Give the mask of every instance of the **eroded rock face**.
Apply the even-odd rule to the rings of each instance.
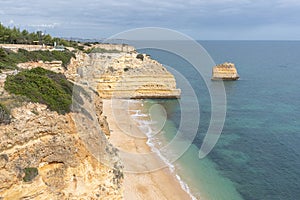
[[[102,132],[95,132],[92,130],[88,133],[82,133],[75,122],[74,118],[84,118],[81,113],[72,113],[64,115],[60,115],[47,109],[45,105],[29,103],[12,111],[13,121],[8,125],[0,125],[0,198],[9,199],[82,199],[122,199],[122,191],[121,187],[122,179],[122,166],[119,161],[116,150],[110,145]]]
[[[232,63],[226,63],[228,62],[221,64],[214,67],[213,68],[212,76],[212,80],[235,80],[239,79],[239,76],[236,69],[234,64]]]
[[[103,44],[99,43],[101,44],[95,44],[87,48],[87,47],[84,49],[93,48],[97,48],[104,49],[108,51],[112,51],[127,52],[134,52],[135,50],[136,49],[132,46],[125,44],[111,44],[101,43]]]
[[[129,53],[105,53],[103,54],[97,53],[90,55],[90,65],[80,69],[80,72],[82,79],[81,81],[86,80],[87,84],[96,89],[102,98],[176,98],[180,98],[180,90],[176,88],[176,82],[174,76],[169,72],[162,65],[145,54]]]
[[[83,86],[94,94],[92,98],[87,97],[73,106],[73,112],[65,115],[60,115],[47,109],[45,105],[33,103],[27,103],[20,107],[14,108],[11,112],[12,119],[10,124],[0,124],[0,199],[114,199],[123,199],[122,187],[123,173],[117,150],[106,140],[110,133],[106,118],[102,112],[102,102],[97,93],[103,98],[179,98],[180,90],[176,89],[175,77],[167,71],[161,64],[146,55],[134,53],[134,47],[123,45],[115,46],[109,45],[103,47],[120,51],[119,53],[105,53],[88,55],[81,52],[76,53],[76,58],[72,58],[67,68],[59,70],[65,74],[68,79]],[[55,71],[61,67],[61,63],[43,63],[23,63],[20,67],[33,68],[42,64],[44,68]]]
[[[68,66],[67,65],[67,69],[64,73],[64,75],[69,79],[67,80],[76,81],[77,78],[79,78],[78,72],[77,71],[79,67],[85,66],[87,61],[88,61],[88,55],[80,51],[75,54],[75,58],[72,57]]]
[[[41,67],[45,69],[50,70],[57,73],[64,73],[65,71],[64,67],[61,65],[63,64],[62,61],[50,61],[52,62],[47,61],[43,62],[43,61],[36,62],[30,61],[32,62],[27,62],[18,64],[17,66],[22,69],[30,69],[34,68]]]

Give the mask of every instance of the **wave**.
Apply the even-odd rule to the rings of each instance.
[[[140,112],[142,111],[139,111],[132,115],[131,114],[132,119],[136,121],[138,124],[138,126],[140,129],[147,137],[148,138],[146,143],[150,148],[152,152],[156,153],[161,160],[168,166],[168,168],[173,175],[175,175],[175,176],[181,187],[184,191],[188,193],[192,200],[197,200],[197,199],[191,192],[189,187],[175,171],[175,166],[164,156],[162,154],[156,146],[156,144],[161,145],[161,142],[155,141],[156,140],[152,137],[156,134],[155,133],[154,134],[150,125],[156,124],[158,122],[146,120],[139,120],[137,116],[137,114],[144,117],[145,115],[147,116],[149,116]]]

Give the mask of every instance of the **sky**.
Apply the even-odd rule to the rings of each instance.
[[[0,22],[5,25],[12,27],[14,26],[32,31],[40,30],[54,36],[65,37],[76,37],[94,39],[106,38],[118,33],[124,31],[136,28],[151,27],[159,27],[172,29],[180,32],[198,40],[300,40],[300,0],[161,0],[161,1],[149,0],[66,0],[0,0]]]

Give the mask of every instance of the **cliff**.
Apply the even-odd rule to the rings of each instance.
[[[111,44],[102,43],[98,44],[94,44],[89,47],[87,46],[86,45],[85,49],[94,48],[98,48],[103,49],[107,51],[111,51],[128,52],[134,52],[135,50],[136,49],[132,46],[125,44]]]
[[[2,88],[6,77],[5,73],[1,80],[0,113],[0,199],[117,199],[123,199],[122,183],[123,179],[122,165],[120,162],[117,149],[110,144],[107,139],[110,134],[108,125],[105,117],[102,112],[103,108],[102,101],[97,94],[87,88],[79,87],[75,86],[73,95],[74,101],[72,107],[72,112],[62,115],[48,109],[46,105],[35,103],[28,103],[27,100],[15,95],[11,95]],[[82,54],[72,61],[65,72],[70,77],[76,78],[78,76],[74,72],[78,66],[84,62],[85,58],[84,54]],[[23,64],[24,68],[34,68],[40,65],[45,68],[49,67],[50,63],[27,63]],[[2,105],[8,109],[10,113],[2,109]],[[14,71],[4,72],[13,75]]]
[[[17,65],[19,69],[30,69],[34,68],[41,67],[45,69],[53,71],[57,73],[64,73],[65,71],[64,67],[61,65],[63,64],[62,61],[50,61],[52,62],[47,61],[43,62],[43,61],[36,62],[30,61],[32,62],[20,63]]]
[[[0,44],[0,48],[3,48],[11,50],[15,52],[17,52],[19,48],[20,49],[24,49],[28,51],[34,51],[45,50],[49,50],[53,48],[51,46],[41,45],[33,45],[17,44]]]
[[[119,161],[116,149],[111,146],[106,139],[102,131],[98,132],[91,129],[87,132],[83,132],[83,128],[78,126],[78,119],[86,118],[80,113],[72,113],[64,115],[60,115],[47,109],[45,105],[28,103],[20,107],[13,109],[11,113],[13,121],[9,124],[0,126],[0,199],[100,199],[122,199],[122,191],[121,187],[122,179],[122,167]],[[101,115],[102,108],[98,106],[97,113]]]
[[[107,140],[110,136],[110,132],[106,118],[103,114],[103,106],[101,98],[180,98],[180,90],[176,88],[176,82],[174,76],[159,63],[148,56],[143,54],[137,54],[132,46],[117,45],[113,46],[109,45],[100,47],[120,51],[116,53],[97,53],[88,55],[81,52],[76,53],[76,58],[72,58],[67,68],[62,67],[62,62],[30,62],[19,64],[19,68],[28,69],[39,67],[62,73],[70,80],[77,83],[80,87],[75,86],[73,93],[73,98],[72,112],[62,115],[48,109],[46,105],[15,100],[16,96],[8,94],[3,88],[6,74],[18,73],[18,71],[11,71],[0,74],[0,102],[9,105],[11,112],[9,118],[9,123],[0,123],[0,199],[116,199],[123,199],[122,183],[123,179],[122,165],[119,160],[118,151]]]
[[[212,80],[235,80],[239,79],[239,74],[238,76],[237,70],[234,64],[232,63],[226,63],[228,62],[221,64],[214,67],[213,66],[212,76]]]
[[[80,69],[78,74],[81,74],[82,80],[88,82],[99,94],[101,98],[168,98],[180,98],[180,90],[176,88],[176,81],[173,75],[164,68],[161,64],[144,54],[138,54],[134,52],[132,53],[100,53],[90,54],[90,64]]]

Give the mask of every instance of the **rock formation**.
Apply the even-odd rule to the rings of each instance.
[[[101,43],[99,44],[94,44],[90,46],[85,46],[85,48],[86,50],[90,48],[97,48],[104,49],[108,51],[114,51],[125,52],[129,53],[130,52],[134,52],[135,50],[136,49],[132,46],[125,44],[113,44],[105,43]]]
[[[110,145],[103,132],[107,132],[109,130],[104,116],[102,116],[102,100],[94,96],[92,100],[86,97],[81,104],[81,109],[86,112],[78,111],[79,105],[75,112],[64,115],[60,115],[47,109],[45,105],[34,103],[24,103],[23,106],[15,108],[11,111],[12,119],[10,124],[0,126],[0,199],[114,199],[123,199],[121,183],[123,178],[122,168],[116,149]],[[86,107],[90,107],[95,104],[94,114],[98,117],[98,121],[93,118],[89,120],[90,110]],[[94,124],[99,125],[99,128],[94,128]],[[92,105],[87,105],[87,100]]]
[[[30,69],[38,67],[41,67],[45,69],[53,71],[57,73],[64,73],[65,71],[64,67],[62,65],[62,61],[50,61],[52,62],[47,61],[43,62],[43,61],[36,62],[30,61],[32,62],[21,63],[17,65],[20,69]]]
[[[131,46],[116,46],[110,45],[102,47],[120,51],[119,53],[99,53],[88,55],[81,52],[76,53],[76,58],[72,58],[67,68],[62,68],[60,62],[49,63],[39,62],[20,63],[19,67],[29,69],[38,66],[65,74],[68,79],[80,85],[85,91],[89,91],[88,95],[80,89],[74,89],[74,102],[71,113],[61,115],[56,112],[48,110],[46,106],[38,103],[24,103],[11,109],[10,123],[1,123],[0,131],[0,199],[115,199],[123,199],[122,187],[123,173],[117,150],[106,139],[111,135],[106,119],[102,112],[102,98],[179,98],[180,90],[176,88],[176,82],[174,76],[164,68],[161,64],[144,54],[137,54]],[[1,96],[0,100],[14,98],[3,89],[6,73],[0,80]],[[76,101],[77,95],[81,97],[83,101]]]
[[[235,80],[239,79],[239,76],[236,69],[234,64],[233,63],[229,63],[225,62],[225,63],[218,65],[214,67],[213,66],[212,76],[212,80]]]
[[[123,199],[122,182],[123,178],[122,165],[117,154],[117,150],[108,142],[107,138],[110,134],[108,125],[102,111],[103,106],[102,101],[97,94],[92,91],[90,95],[79,90],[74,94],[73,112],[65,115],[61,115],[56,112],[48,110],[46,105],[24,102],[22,106],[12,100],[17,97],[6,92],[3,87],[6,76],[3,76],[1,87],[0,103],[10,107],[10,114],[8,124],[4,119],[0,125],[0,199],[113,199]],[[77,67],[84,63],[86,54],[81,54],[75,59],[73,59],[65,72],[69,78],[75,78],[79,75],[76,74]],[[48,68],[47,63],[38,62],[36,63],[23,63],[21,66],[28,69],[40,66]],[[6,117],[1,106],[0,112],[1,118]],[[81,101],[77,102],[76,94],[81,96]],[[15,71],[9,71],[4,74],[13,74]],[[86,87],[83,91],[90,91]]]
[[[144,54],[130,53],[106,53],[102,54],[99,53],[90,55],[91,59],[90,66],[86,66],[79,70],[82,77],[92,87],[96,89],[102,98],[180,98],[180,90],[176,88],[176,82],[174,76],[163,67],[163,65],[152,59],[148,56]]]
[[[32,51],[47,50],[51,50],[52,48],[51,46],[41,45],[33,45],[17,44],[0,44],[0,48],[8,49],[12,51],[16,52],[20,49],[24,49],[28,51]]]

